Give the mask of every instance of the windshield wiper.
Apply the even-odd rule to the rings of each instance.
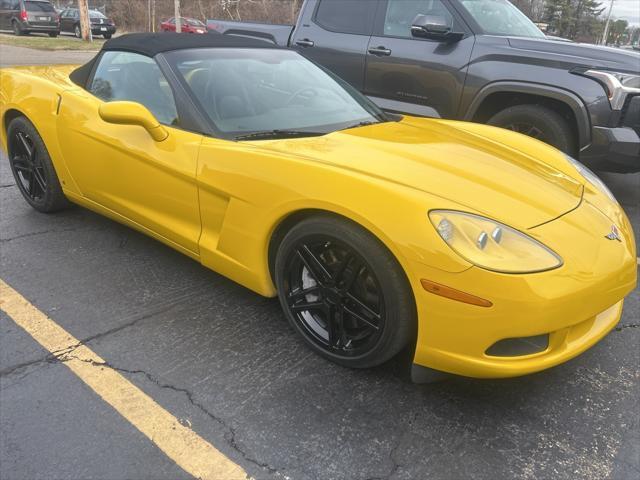
[[[289,130],[275,129],[268,131],[262,131],[239,135],[234,137],[234,140],[247,140],[268,139],[272,139],[292,137],[308,137],[325,135],[325,132],[302,131],[296,130]]]
[[[345,127],[340,130],[346,130],[361,127],[377,124],[382,123],[384,123],[384,121],[360,121],[362,122],[355,123],[346,127]]]

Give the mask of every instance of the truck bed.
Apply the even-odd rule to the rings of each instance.
[[[295,25],[279,25],[264,23],[255,23],[209,19],[207,23],[208,28],[222,34],[247,37],[261,40],[285,47],[289,45],[289,41]]]

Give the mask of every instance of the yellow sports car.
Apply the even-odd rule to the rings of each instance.
[[[413,377],[419,381],[435,370],[475,377],[510,377],[534,372],[559,364],[583,352],[607,334],[620,319],[624,298],[637,284],[635,241],[628,218],[604,184],[585,167],[546,144],[513,132],[476,124],[386,114],[340,79],[291,50],[238,37],[135,34],[110,40],[92,61],[83,66],[9,68],[1,70],[0,93],[1,138],[18,185],[27,202],[41,212],[54,212],[74,202],[146,233],[263,296],[278,296],[289,322],[312,349],[330,360],[351,367],[369,367],[385,362],[406,346],[414,347]]]

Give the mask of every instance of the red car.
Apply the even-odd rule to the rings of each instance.
[[[181,18],[180,21],[181,25],[181,29],[183,33],[192,33],[203,34],[208,32],[207,26],[202,22],[196,19],[190,18]],[[171,18],[166,21],[160,24],[160,32],[176,32],[176,18]]]

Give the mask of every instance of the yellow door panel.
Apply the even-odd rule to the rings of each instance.
[[[65,161],[83,196],[143,226],[192,252],[197,253],[201,227],[199,210],[198,191],[195,179],[199,147],[202,141],[201,135],[167,127],[170,136],[162,142],[155,142],[147,131],[138,126],[109,124],[100,119],[98,112],[101,101],[86,92],[64,92],[59,115],[58,136]]]

